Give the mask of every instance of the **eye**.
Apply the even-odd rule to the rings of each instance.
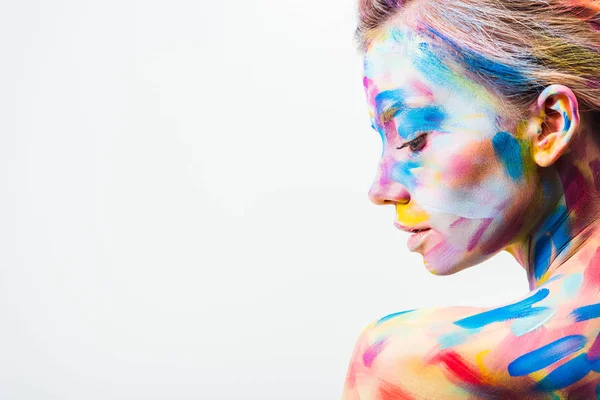
[[[427,133],[425,133],[420,135],[416,138],[411,141],[405,143],[401,146],[396,148],[399,150],[403,148],[408,146],[412,152],[418,152],[422,150],[426,146],[427,142]]]

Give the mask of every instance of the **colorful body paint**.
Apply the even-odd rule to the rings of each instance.
[[[600,224],[596,219],[600,212],[600,148],[590,136],[598,132],[582,132],[575,95],[557,84],[540,91],[534,85],[530,74],[498,59],[460,45],[446,33],[415,21],[386,26],[370,37],[364,60],[364,83],[372,125],[381,137],[382,153],[376,177],[369,194],[375,204],[392,204],[396,210],[394,224],[401,229],[413,232],[411,247],[423,256],[425,265],[433,274],[451,274],[481,262],[503,250],[508,250],[526,270],[532,292],[509,304],[492,308],[453,307],[399,312],[381,318],[367,328],[358,340],[347,377],[343,400],[391,399],[585,399],[600,395]],[[561,125],[555,135],[548,135],[550,124],[543,115],[516,121],[505,97],[516,93],[514,88],[529,88],[538,95],[540,111],[554,110]],[[548,165],[542,165],[544,152],[563,140],[570,146]],[[524,62],[539,60],[539,54],[523,54]],[[479,74],[495,91],[473,77]],[[550,98],[558,98],[552,103],[543,103]]]
[[[577,322],[587,321],[588,320],[598,318],[600,317],[600,304],[592,304],[594,305],[589,305],[578,308],[574,310],[571,314],[572,318]]]
[[[382,318],[378,321],[377,320],[377,324],[381,324],[388,321],[403,315],[405,315],[414,311],[415,310],[407,310],[409,311],[405,311],[391,314],[387,316]]]
[[[397,205],[398,224],[406,227],[419,226],[424,222],[436,232],[421,248],[426,264],[435,267],[434,274],[446,274],[461,269],[462,265],[453,265],[458,257],[464,263],[478,263],[504,247],[510,235],[504,239],[495,232],[518,228],[525,209],[515,209],[512,199],[525,189],[531,195],[537,185],[526,186],[522,183],[537,178],[520,155],[529,149],[512,136],[499,122],[502,111],[491,93],[451,70],[435,51],[435,46],[410,32],[393,29],[379,44],[373,45],[365,59],[365,77],[364,82],[374,126],[382,138],[383,149],[379,177],[371,191],[371,198],[381,198],[392,193],[399,195],[400,188],[410,195],[412,201]],[[411,143],[418,138],[422,139],[418,147]],[[398,57],[396,53],[405,51],[407,57]],[[512,220],[511,226],[506,226],[506,220]]]
[[[468,329],[476,329],[484,327],[492,323],[505,321],[513,319],[533,316],[542,313],[548,309],[545,307],[532,307],[534,304],[539,302],[547,297],[549,293],[549,289],[541,289],[530,297],[514,304],[481,313],[455,322],[456,325]]]
[[[539,391],[543,391],[547,392],[562,389],[578,382],[586,376],[592,370],[583,353],[573,359],[558,367],[554,370],[537,384],[535,389]]]
[[[570,355],[584,348],[587,340],[583,335],[574,335],[560,339],[541,348],[521,356],[508,365],[508,371],[511,376],[520,376],[527,375],[545,368]]]
[[[492,140],[497,157],[501,159],[509,176],[516,181],[523,178],[523,169],[521,151],[521,147],[515,137],[511,134],[507,132],[498,132],[493,138]]]

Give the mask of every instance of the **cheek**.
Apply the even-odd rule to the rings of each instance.
[[[449,188],[463,188],[477,185],[496,175],[498,168],[494,161],[494,149],[492,143],[488,140],[472,142],[460,148],[446,156],[442,157],[438,162],[440,166],[440,180]]]
[[[495,148],[491,138],[484,138],[477,140],[467,134],[462,135],[446,135],[436,137],[429,152],[425,154],[422,161],[423,165],[415,179],[417,183],[414,197],[417,203],[430,213],[438,214],[443,213],[470,219],[482,219],[497,218],[507,206],[515,195],[515,191],[519,185],[504,171],[505,167],[501,160],[497,157]]]

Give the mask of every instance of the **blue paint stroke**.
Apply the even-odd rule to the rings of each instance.
[[[482,77],[486,80],[509,91],[515,88],[520,88],[535,85],[529,78],[514,67],[507,65],[484,56],[472,50],[460,46],[451,39],[429,26],[428,30],[431,34],[439,39],[449,47],[451,51],[450,54],[461,64],[465,66],[468,71],[476,71],[478,76]],[[443,48],[438,51],[444,51]]]
[[[404,96],[402,91],[398,89],[383,91],[375,97],[375,107],[377,119],[387,110],[393,108],[398,112],[402,110],[406,107],[403,100]]]
[[[523,376],[540,370],[551,365],[556,362],[584,348],[587,342],[586,336],[581,335],[572,335],[558,340],[531,352],[519,357],[508,365],[508,371],[511,376]],[[586,359],[586,364],[589,370],[589,365]]]
[[[440,56],[433,51],[428,43],[420,43],[420,52],[413,62],[414,67],[435,84],[446,86],[451,79],[453,73],[449,67],[445,63]],[[444,52],[440,50],[440,54],[444,54]]]
[[[563,111],[562,113],[565,126],[564,127],[563,131],[566,132],[570,129],[571,125],[571,121],[569,118],[569,117],[566,112]]]
[[[547,391],[560,390],[573,384],[584,378],[590,371],[590,366],[586,359],[585,354],[581,354],[557,368],[536,384],[535,390],[547,392]]]
[[[396,28],[394,28],[390,30],[390,32],[392,37],[396,42],[401,43],[404,39],[404,35],[402,31]]]
[[[538,291],[528,298],[514,304],[502,307],[471,316],[453,323],[466,329],[476,329],[484,327],[492,323],[499,322],[519,318],[528,317],[546,312],[549,307],[530,307],[534,304],[546,298],[549,294],[549,290],[545,288]]]
[[[574,318],[576,322],[580,322],[600,317],[600,303],[596,304],[580,307],[574,310],[569,315]]]
[[[508,132],[497,132],[493,138],[493,145],[496,155],[503,163],[506,171],[513,181],[517,181],[523,178],[524,173],[521,152],[521,148],[516,138]]]
[[[409,191],[414,189],[417,183],[416,178],[411,170],[419,168],[423,165],[421,162],[414,160],[407,160],[395,163],[392,168],[392,179],[406,187]]]
[[[408,311],[404,311],[396,313],[391,314],[384,317],[377,321],[375,325],[377,325],[376,326],[395,318],[399,316],[407,314],[412,312],[416,310],[406,310]]]
[[[518,337],[522,336],[535,330],[542,326],[552,318],[556,313],[556,309],[548,309],[548,310],[538,315],[533,316],[520,319],[516,320],[511,326],[511,329],[514,335]]]
[[[568,225],[569,220],[566,206],[562,205],[554,210],[549,217],[545,220],[543,224],[534,234],[533,239],[535,243],[534,250],[534,277],[539,280],[547,272],[552,260],[552,248],[556,249],[556,253],[560,252],[569,245],[571,238],[569,234]]]
[[[552,260],[552,237],[544,235],[545,236],[540,237],[539,240],[535,242],[534,248],[534,252],[533,256],[535,261],[534,264],[534,276],[536,280],[541,279],[544,274],[548,271]]]
[[[411,135],[421,132],[428,132],[440,129],[442,121],[445,119],[446,115],[440,107],[436,106],[427,106],[420,108],[411,108],[407,109],[401,113],[401,120],[398,124],[398,133],[400,137],[406,140],[412,140]]]
[[[393,110],[391,117],[395,118],[399,116],[403,119],[398,124],[399,128],[398,133],[400,137],[407,139],[410,135],[415,133],[435,130],[439,130],[442,122],[446,117],[445,112],[438,106],[431,105],[423,107],[413,108],[408,107],[404,102],[404,92],[399,89],[383,91],[375,97],[376,124],[380,133],[384,128],[381,123],[381,115],[389,110]]]

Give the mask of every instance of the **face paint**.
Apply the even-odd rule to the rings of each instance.
[[[376,204],[394,204],[399,228],[430,229],[412,236],[411,248],[423,254],[427,268],[438,274],[449,274],[474,264],[505,248],[526,266],[532,292],[521,300],[498,308],[451,307],[394,313],[369,326],[359,341],[349,372],[344,398],[519,398],[528,395],[553,399],[592,398],[600,393],[600,231],[596,228],[600,195],[600,151],[590,137],[598,132],[584,132],[591,128],[579,125],[577,103],[571,90],[556,84],[542,91],[535,108],[542,116],[523,121],[506,113],[500,99],[479,84],[467,79],[455,62],[457,59],[472,71],[485,71],[500,86],[530,85],[520,72],[459,47],[431,29],[425,36],[407,29],[388,29],[368,44],[363,78],[374,129],[381,135],[383,151],[376,178],[369,194]],[[549,107],[557,113],[551,116],[562,121],[561,129],[552,132],[552,141],[539,136],[543,132],[531,120],[543,120],[543,111]],[[557,150],[558,158],[539,169],[533,161],[540,149]],[[439,48],[439,41],[458,51],[453,61]],[[559,145],[565,139],[570,147]]]
[[[376,179],[370,192],[373,200],[379,203],[394,202],[396,207],[396,225],[402,229],[431,229],[412,241],[411,247],[422,254],[427,268],[438,274],[448,274],[478,263],[505,247],[521,229],[523,212],[528,206],[538,185],[531,160],[523,156],[529,152],[528,145],[498,123],[503,119],[503,106],[490,92],[451,69],[448,62],[428,39],[408,30],[392,29],[371,44],[365,55],[365,87],[373,125],[380,135],[383,145],[382,157]],[[396,201],[401,193],[405,201]]]

